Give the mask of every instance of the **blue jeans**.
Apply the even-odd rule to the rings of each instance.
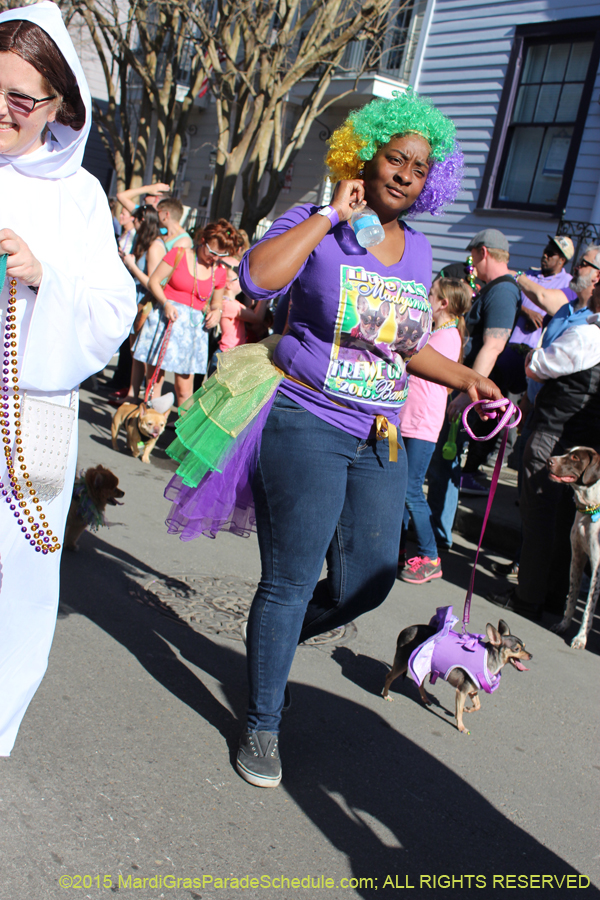
[[[218,359],[218,355],[222,353],[221,349],[216,349],[210,361],[207,372],[207,378],[211,376],[216,371],[217,367]]]
[[[403,508],[406,484],[406,455],[400,446],[397,463],[388,461],[388,441],[360,440],[325,422],[282,394],[278,394],[264,429],[259,461],[253,485],[262,569],[261,579],[250,611],[247,636],[247,658],[249,689],[248,730],[278,732],[285,687],[298,642],[345,624],[383,603],[395,581],[401,521],[398,511]],[[324,559],[327,563],[327,577],[319,582]]]
[[[454,460],[450,461],[444,459],[442,453],[443,445],[448,439],[450,424],[446,418],[433,454],[428,472],[428,501],[432,516],[431,520],[436,541],[438,547],[449,549],[453,542],[452,532],[458,504],[461,474],[460,459],[463,447],[467,439],[467,434],[461,426],[456,438],[457,454]]]
[[[418,555],[423,557],[427,556],[432,560],[437,559],[437,546],[431,522],[431,512],[423,490],[423,486],[431,458],[436,446],[434,442],[404,436],[403,440],[406,452],[408,465],[406,497],[403,519],[403,532],[400,545],[403,549],[406,541],[405,534],[411,515],[417,536],[418,548]]]

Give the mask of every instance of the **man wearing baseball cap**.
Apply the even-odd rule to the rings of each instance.
[[[470,338],[465,349],[464,364],[478,372],[501,380],[496,382],[501,390],[505,391],[496,364],[510,337],[514,324],[521,293],[508,269],[509,243],[505,235],[497,229],[487,228],[477,233],[468,244],[467,250],[471,252],[476,273],[484,284],[465,319]],[[474,474],[492,448],[478,443],[471,446],[461,481],[462,493],[486,494],[487,490],[475,479]],[[469,401],[467,396],[460,395],[449,405],[448,416],[453,418],[461,413]]]
[[[562,290],[569,287],[572,275],[564,270],[565,263],[570,261],[574,255],[574,244],[569,236],[559,235],[554,236],[548,235],[548,243],[544,250],[541,258],[540,269],[530,268],[524,273],[527,278],[543,287]],[[527,343],[533,350],[538,346],[544,313],[539,306],[522,293],[522,303],[521,308],[523,316],[523,322],[520,315],[516,323],[515,334],[510,338],[510,343]]]
[[[495,380],[496,362],[511,335],[520,298],[520,292],[508,268],[509,242],[503,233],[495,229],[489,228],[476,233],[466,248],[471,253],[475,272],[483,285],[465,319],[470,337],[465,349],[464,364]],[[473,475],[492,448],[488,442],[472,443],[462,476],[456,460],[449,464],[442,459],[441,446],[444,430],[438,442],[429,472],[430,477],[428,499],[432,514],[432,522],[438,548],[449,549],[452,544],[452,529],[458,502],[459,486],[463,493],[486,496],[488,491]],[[468,395],[460,394],[449,403],[447,419],[451,421],[461,415],[469,400]],[[501,391],[504,385],[496,381]],[[480,427],[478,422],[473,425],[476,430]]]

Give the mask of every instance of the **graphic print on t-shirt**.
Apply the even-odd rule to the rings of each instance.
[[[342,401],[350,396],[354,401],[367,404],[402,403],[406,398],[408,388],[405,360],[421,349],[427,342],[431,326],[431,309],[426,288],[423,284],[382,276],[359,267],[340,265],[340,297],[329,365],[323,390]]]

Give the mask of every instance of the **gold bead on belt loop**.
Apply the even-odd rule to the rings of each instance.
[[[397,428],[394,424],[389,422],[385,416],[378,415],[375,422],[376,430],[376,439],[379,440],[389,439],[389,462],[397,462],[398,454]]]

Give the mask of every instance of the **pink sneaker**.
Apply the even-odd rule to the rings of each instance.
[[[428,557],[417,557],[408,560],[407,567],[400,572],[400,579],[407,583],[416,584],[422,584],[434,579],[442,577],[441,561],[439,557],[435,560],[432,560]]]

